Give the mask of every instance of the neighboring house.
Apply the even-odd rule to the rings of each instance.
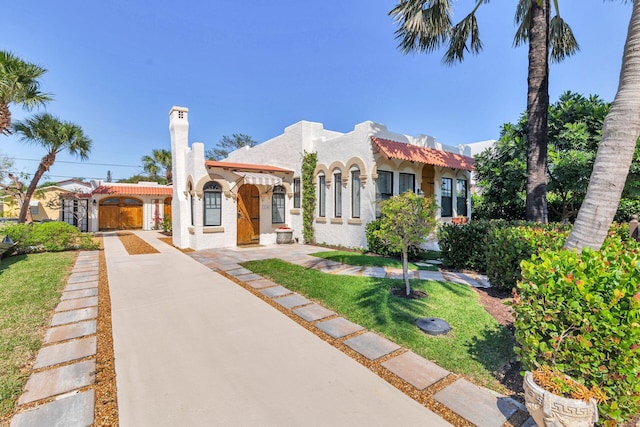
[[[375,219],[379,211],[379,202],[405,191],[413,191],[426,196],[434,196],[440,207],[436,217],[441,221],[450,221],[456,217],[470,218],[471,210],[469,188],[470,172],[473,168],[473,160],[467,146],[452,147],[440,144],[433,137],[423,136],[412,137],[388,131],[384,125],[371,122],[359,123],[352,132],[344,133],[327,130],[319,123],[301,121],[286,128],[283,134],[254,147],[245,147],[230,153],[227,159],[221,162],[205,161],[203,143],[188,143],[188,109],[174,106],[170,112],[170,127],[174,184],[173,223],[173,242],[177,247],[199,249],[250,244],[272,244],[276,242],[276,229],[285,226],[292,227],[295,241],[302,241],[302,201],[301,167],[304,153],[317,152],[318,163],[314,173],[314,190],[317,199],[314,226],[316,242],[349,247],[367,247],[365,225]]]
[[[159,229],[164,216],[171,218],[171,203],[173,190],[171,186],[163,185],[153,182],[140,182],[136,184],[124,183],[112,183],[92,180],[93,190],[91,194],[90,231],[116,230],[127,229],[141,229],[146,230]]]
[[[470,155],[474,157],[488,149],[492,148],[498,140],[492,139],[467,144],[470,150]],[[471,176],[471,183],[470,190],[472,194],[478,193],[479,191],[477,184],[477,175],[475,171],[472,171]]]
[[[165,216],[171,218],[172,187],[152,182],[141,182],[137,184],[94,181],[87,183],[76,180],[67,180],[56,184],[38,189],[31,200],[30,205],[33,221],[62,221],[78,227],[82,231],[94,231],[129,229],[141,229],[146,230],[159,229]],[[5,197],[3,201],[3,217],[8,218],[17,218],[20,210],[18,203]]]
[[[35,192],[30,201],[30,208],[32,220],[37,222],[44,221],[65,221],[77,226],[79,219],[82,224],[81,216],[85,218],[83,227],[80,223],[80,227],[83,231],[87,231],[86,218],[88,210],[88,200],[91,189],[91,184],[75,180],[68,180],[54,185],[38,188]],[[9,201],[10,196],[5,196],[3,207],[3,217],[8,218],[18,218],[21,206],[15,198]],[[68,181],[74,181],[72,184]]]

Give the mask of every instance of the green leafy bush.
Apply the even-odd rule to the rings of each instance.
[[[629,222],[633,214],[640,215],[640,199],[621,198],[618,209],[614,218],[614,221],[622,223]]]
[[[367,241],[368,251],[383,256],[400,258],[401,254],[401,251],[393,250],[378,237],[381,227],[381,223],[380,219],[377,219],[368,223],[365,228]],[[415,246],[409,246],[409,259],[416,259],[421,251],[419,247]]]
[[[78,228],[64,222],[46,222],[48,223],[20,224],[13,224],[3,227],[0,233],[8,235],[16,244],[14,252],[20,254],[24,253],[43,252],[54,252],[67,250],[84,249],[98,249],[98,244],[93,242],[91,235],[79,231]]]
[[[486,250],[487,237],[491,228],[503,225],[505,221],[493,221],[479,220],[462,225],[447,223],[440,225],[438,229],[438,243],[440,248],[442,261],[444,267],[458,270],[472,270],[484,273],[486,270],[486,258],[487,254]]]
[[[577,379],[589,387],[598,386],[607,394],[608,400],[598,405],[604,425],[613,425],[627,421],[640,411],[640,280],[640,248],[634,243],[624,244],[616,235],[608,238],[600,252],[585,247],[581,253],[565,250],[543,252],[522,263],[522,278],[514,295],[515,324],[518,347],[516,351],[525,369],[532,370],[542,365],[554,366],[563,373]]]
[[[520,262],[529,258],[540,250],[556,250],[561,249],[568,235],[566,227],[556,227],[536,224],[527,226],[507,227],[495,227],[490,230],[490,235],[486,242],[486,273],[492,287],[505,290],[511,290],[521,278]]]

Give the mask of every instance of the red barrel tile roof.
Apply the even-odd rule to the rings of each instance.
[[[374,137],[370,137],[375,148],[386,157],[395,159],[412,161],[422,163],[462,170],[474,170],[474,159],[470,157],[441,150],[413,145],[405,143]]]
[[[91,194],[116,195],[152,195],[171,196],[173,192],[172,187],[160,185],[156,186],[125,185],[113,185],[103,184],[96,188]]]

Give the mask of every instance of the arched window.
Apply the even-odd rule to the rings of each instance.
[[[190,205],[190,215],[191,225],[193,226],[195,225],[194,218],[194,210],[195,212],[194,205],[194,198],[192,192],[192,185],[193,184],[189,183],[187,189]]]
[[[360,196],[361,186],[360,173],[361,173],[359,169],[353,169],[349,172],[351,172],[351,218],[360,218]]]
[[[325,176],[326,175],[322,174],[318,176],[318,217],[326,217],[326,181]]]
[[[205,184],[203,188],[203,226],[221,226],[221,216],[222,188],[220,184],[210,181]]]
[[[276,186],[273,188],[272,201],[272,224],[281,224],[285,223],[285,188],[282,186]]]

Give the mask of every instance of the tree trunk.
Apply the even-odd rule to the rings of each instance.
[[[586,246],[597,250],[602,246],[618,207],[621,196],[633,157],[637,139],[640,134],[640,1],[634,1],[633,8],[623,55],[618,91],[604,122],[601,141],[596,157],[586,196],[582,204],[572,231],[564,247],[580,249]]]
[[[403,277],[405,284],[406,292],[406,296],[409,296],[411,292],[411,286],[409,281],[408,268],[408,250],[407,246],[404,246],[403,249],[402,253],[403,273]]]
[[[48,171],[51,166],[55,161],[56,152],[50,153],[43,157],[35,174],[25,194],[25,199],[21,208],[18,223],[25,223],[27,218],[28,213],[30,216],[30,201],[36,189],[38,183],[41,177]]]
[[[0,101],[0,134],[8,135],[11,134],[10,125],[11,127],[11,113],[8,107],[8,103],[4,102],[5,101]]]
[[[546,223],[548,219],[546,194],[547,190],[547,180],[546,176],[547,160],[548,126],[547,119],[549,103],[548,87],[549,69],[548,65],[549,49],[549,0],[543,0],[541,6],[535,1],[531,2],[531,21],[529,30],[528,81],[527,112],[528,116],[527,137],[527,173],[526,196],[526,219],[530,221]]]

